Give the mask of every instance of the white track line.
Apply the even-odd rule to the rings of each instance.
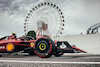
[[[28,61],[16,60],[0,60],[0,62],[12,62],[16,63],[14,62],[19,63],[57,63],[64,64],[62,63],[71,64],[100,64],[100,62],[71,62],[59,61]]]

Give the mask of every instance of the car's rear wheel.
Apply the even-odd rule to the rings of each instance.
[[[43,58],[47,58],[53,55],[55,50],[55,44],[54,43],[50,38],[46,37],[42,37],[38,39],[37,39],[36,43],[34,47],[35,51],[34,51],[39,57]]]

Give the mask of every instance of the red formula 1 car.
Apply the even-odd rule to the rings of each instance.
[[[2,53],[13,54],[11,53],[15,54],[20,52],[25,53],[34,54],[38,55],[38,56],[43,58],[53,56],[51,55],[60,56],[64,54],[62,53],[69,53],[82,52],[86,52],[82,50],[78,48],[77,48],[74,46],[70,46],[70,44],[66,41],[54,41],[50,38],[46,36],[42,37],[39,38],[35,40],[35,39],[29,36],[22,37],[18,38],[13,38],[9,36],[6,36],[0,39],[0,53],[4,54]]]

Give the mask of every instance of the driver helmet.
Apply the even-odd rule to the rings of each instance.
[[[12,35],[16,35],[16,33],[12,33]]]

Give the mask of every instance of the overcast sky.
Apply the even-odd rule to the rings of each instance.
[[[100,22],[100,0],[0,0],[0,37],[2,37],[6,35],[9,35],[14,32],[18,34],[17,35],[18,37],[24,35],[24,22],[26,21],[24,21],[29,11],[36,5],[41,3],[48,2],[55,4],[61,9],[64,15],[65,19],[65,25],[64,30],[62,35],[77,35],[81,33],[86,34],[87,29],[91,26],[95,24]]]

